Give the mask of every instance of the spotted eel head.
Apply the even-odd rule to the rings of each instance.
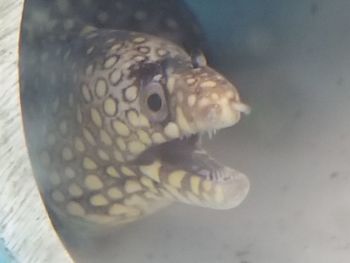
[[[114,134],[114,154],[116,161],[129,167],[141,175],[139,179],[145,186],[144,177],[150,179],[162,196],[185,203],[220,209],[230,208],[239,204],[247,194],[249,185],[245,175],[220,164],[212,158],[201,148],[200,141],[201,134],[214,132],[219,129],[231,126],[238,122],[242,112],[248,112],[248,107],[241,102],[237,91],[233,85],[220,74],[204,64],[194,66],[191,58],[179,47],[167,41],[143,34],[127,33],[123,41],[111,42],[103,48],[103,53],[96,53],[97,57],[87,46],[92,58],[85,66],[86,70],[80,79],[82,96],[81,111],[88,121],[87,126],[96,129],[103,124],[109,134]],[[105,44],[109,41],[109,37],[105,35]],[[119,34],[119,39],[123,39]]]
[[[230,168],[220,164],[203,150],[200,143],[200,137],[207,132],[210,136],[218,130],[233,125],[239,121],[241,113],[249,113],[249,107],[240,102],[238,92],[230,82],[217,72],[207,66],[197,67],[189,66],[174,60],[172,66],[169,62],[165,64],[164,75],[166,80],[164,85],[153,83],[142,98],[144,109],[157,135],[152,145],[137,159],[141,162],[151,162],[151,165],[141,166],[149,176],[159,175],[156,179],[172,197],[181,202],[219,209],[227,209],[237,206],[245,197],[249,188],[249,183],[246,176]],[[153,84],[155,88],[151,88]]]

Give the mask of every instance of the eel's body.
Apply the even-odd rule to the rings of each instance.
[[[220,209],[230,208],[239,204],[248,193],[249,183],[244,175],[213,160],[200,146],[199,134],[213,131],[235,124],[247,107],[241,103],[237,91],[229,81],[207,65],[201,52],[203,45],[198,25],[191,13],[181,1],[147,0],[124,1],[61,0],[51,1],[27,0],[25,4],[21,38],[21,97],[26,137],[36,179],[45,203],[49,210],[63,218],[95,225],[114,225],[135,220],[173,201]]]

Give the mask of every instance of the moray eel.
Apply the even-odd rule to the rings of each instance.
[[[201,146],[200,135],[234,125],[239,121],[241,113],[249,110],[248,106],[241,102],[236,88],[222,75],[207,65],[204,54],[205,46],[199,24],[183,2],[176,0],[120,0],[116,1],[70,0],[45,1],[41,0],[26,0],[24,8],[20,45],[20,69],[21,101],[26,139],[36,180],[46,207],[62,218],[91,224],[108,226],[134,221],[175,201],[197,206],[219,209],[228,209],[239,205],[248,193],[249,182],[245,175],[214,160]]]

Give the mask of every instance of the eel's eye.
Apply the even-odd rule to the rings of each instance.
[[[167,118],[168,114],[168,110],[166,98],[164,92],[164,90],[161,84],[157,82],[151,82],[146,85],[142,90],[142,107],[147,116],[150,120],[152,122],[161,122],[165,120]]]
[[[157,112],[161,109],[162,105],[162,100],[158,93],[154,93],[150,95],[149,96],[147,100],[147,104],[149,108],[150,109],[155,112]]]

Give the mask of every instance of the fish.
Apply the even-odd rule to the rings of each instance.
[[[87,0],[25,0],[20,39],[20,95],[25,136],[35,178],[44,203],[49,212],[69,222],[77,222],[94,226],[113,227],[138,220],[174,202],[214,209],[230,209],[239,205],[249,193],[249,181],[246,175],[217,161],[206,152],[201,143],[201,137],[206,134],[213,135],[217,131],[234,125],[240,120],[242,113],[249,113],[250,109],[241,99],[235,85],[208,64],[205,56],[209,53],[202,29],[191,9],[181,0],[103,0],[99,1]]]

